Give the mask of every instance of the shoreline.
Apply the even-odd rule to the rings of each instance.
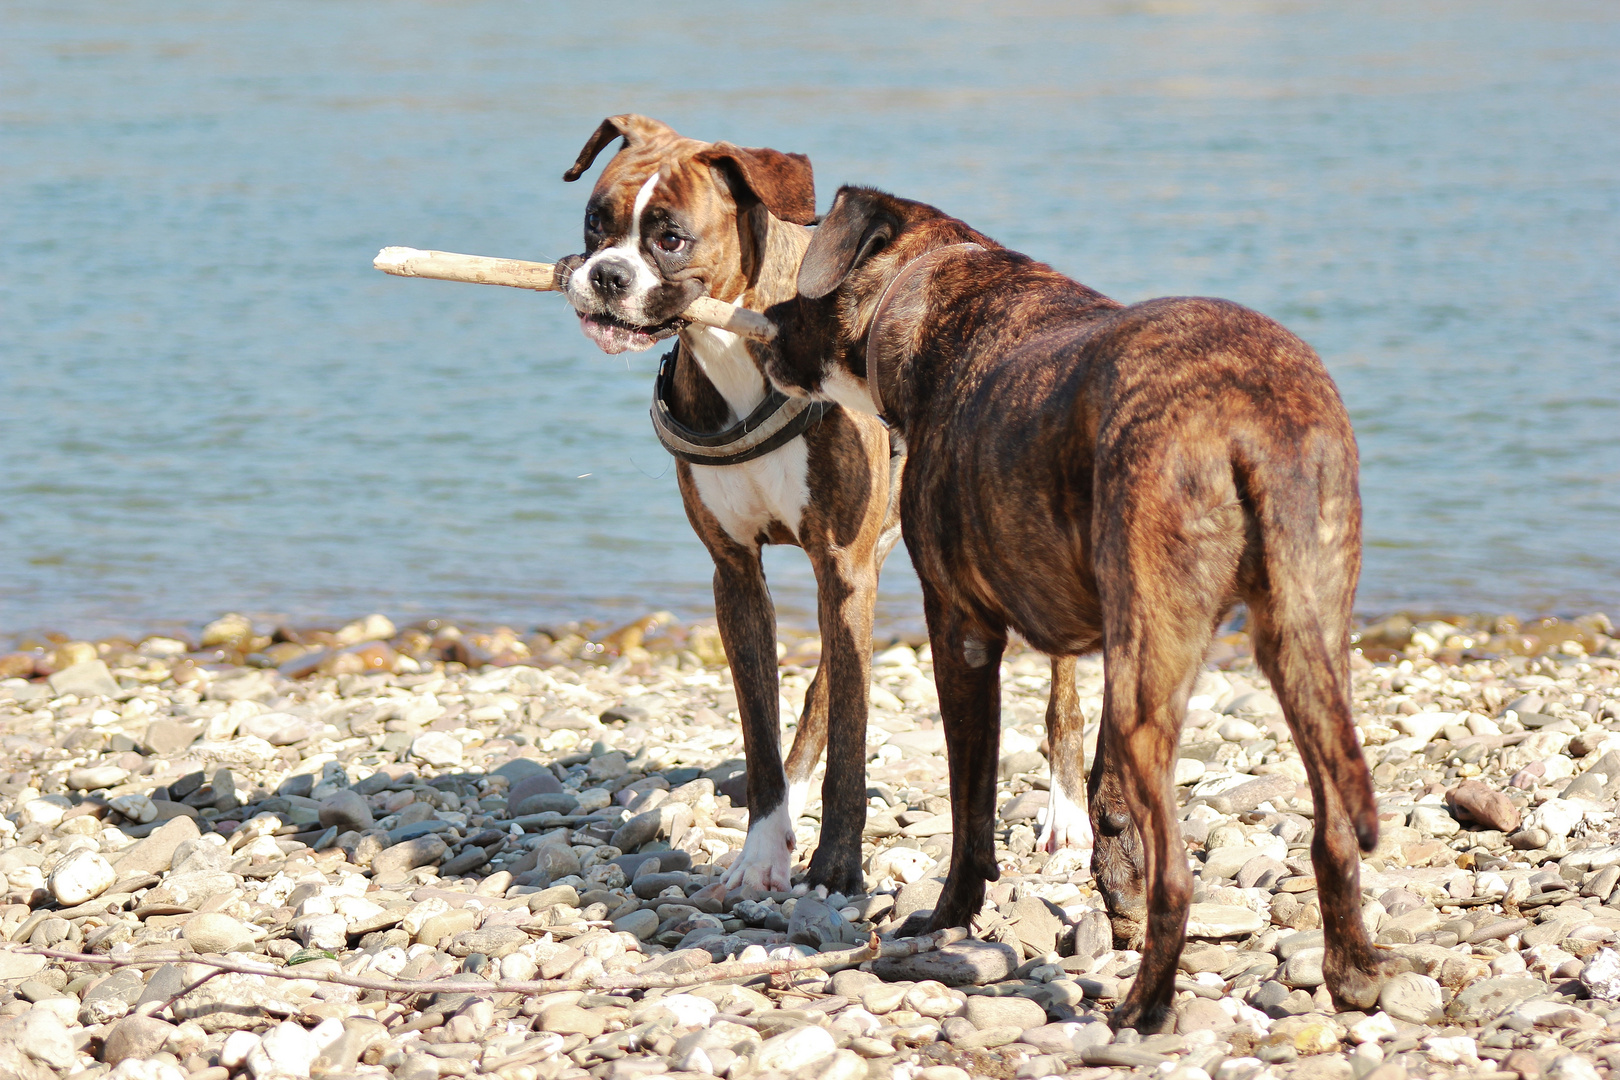
[[[346,622],[301,626],[231,612],[204,623],[168,621],[165,631],[87,639],[50,631],[0,636],[0,678],[43,679],[75,663],[100,658],[144,683],[187,678],[191,669],[236,665],[276,670],[287,678],[383,672],[405,676],[489,666],[542,666],[572,662],[612,663],[625,657],[636,663],[683,654],[692,663],[721,663],[724,655],[713,620],[683,621],[669,611],[655,611],[630,621],[570,620],[534,625],[527,629],[470,620],[423,619],[402,625],[379,612]],[[1606,614],[1522,619],[1518,616],[1426,610],[1357,618],[1352,631],[1352,650],[1371,662],[1421,656],[1453,662],[1489,661],[1562,649],[1565,656],[1616,655],[1614,624]],[[1241,606],[1216,633],[1206,661],[1217,667],[1249,654]],[[813,628],[778,625],[779,650],[811,665],[819,654],[819,636]],[[925,632],[875,633],[874,652],[897,644],[921,649],[928,640]],[[1027,648],[1015,637],[1009,644],[1009,654]]]
[[[934,902],[952,844],[943,742],[927,649],[888,643],[874,657],[862,895],[728,894],[720,882],[748,827],[736,701],[713,627],[650,617],[596,634],[531,635],[390,625],[376,615],[333,630],[264,633],[240,616],[216,619],[193,641],[49,643],[53,673],[0,679],[0,940],[115,958],[235,952],[315,973],[466,979],[582,978],[587,990],[423,996],[237,973],[179,993],[205,971],[183,961],[114,969],[0,948],[0,1071],[29,1078],[204,1080],[320,1075],[427,1080],[449,1075],[524,1080],[786,1075],[961,1080],[969,1075],[1207,1080],[1394,1080],[1420,1076],[1605,1077],[1620,1047],[1620,644],[1600,617],[1541,625],[1388,620],[1362,627],[1352,705],[1379,796],[1381,841],[1362,861],[1363,918],[1377,941],[1413,962],[1367,1013],[1335,1013],[1323,984],[1320,915],[1308,853],[1313,814],[1298,753],[1239,632],[1223,634],[1194,689],[1174,776],[1196,883],[1173,1034],[1112,1033],[1102,1021],[1130,984],[1139,955],[1112,933],[1082,853],[1037,849],[1051,776],[1043,753],[1046,658],[1019,646],[1005,656],[996,842],[1001,871],[968,943],[855,968],[703,982],[705,967],[845,950]],[[818,650],[808,635],[780,645],[784,718],[801,706]],[[1082,660],[1079,687],[1091,754],[1102,691],[1101,660]],[[821,803],[815,790],[797,826],[799,868],[814,845]],[[614,977],[685,971],[669,989],[611,990]]]

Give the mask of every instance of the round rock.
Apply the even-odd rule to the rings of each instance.
[[[349,831],[363,832],[374,824],[373,816],[364,797],[351,789],[344,788],[338,791],[322,802],[319,811],[319,822],[324,827],[337,827],[340,832]]]
[[[1325,959],[1325,950],[1313,948],[1299,951],[1290,956],[1284,963],[1281,978],[1287,986],[1297,989],[1313,989],[1322,985],[1325,981],[1323,966]]]
[[[815,1025],[807,1025],[774,1036],[763,1043],[757,1053],[756,1060],[761,1071],[775,1071],[790,1073],[806,1068],[832,1055],[838,1048],[832,1033]]]
[[[128,1058],[147,1059],[157,1054],[172,1035],[179,1030],[176,1026],[151,1016],[129,1015],[116,1022],[106,1034],[102,1054],[102,1061],[113,1066]]]
[[[613,921],[613,930],[633,933],[638,939],[646,940],[656,932],[660,922],[656,912],[644,909],[639,909]]]
[[[1046,1012],[1040,1005],[1028,998],[1016,996],[996,997],[985,995],[973,995],[966,999],[964,1015],[975,1028],[982,1030],[989,1028],[1010,1026],[1025,1029],[1044,1026],[1047,1022]]]
[[[194,915],[186,921],[182,933],[183,938],[199,953],[224,953],[251,949],[255,939],[248,927],[230,916],[215,912],[205,912]]]
[[[72,906],[86,902],[106,891],[118,878],[110,863],[97,852],[82,850],[66,857],[52,872],[47,883],[52,896],[63,906]]]
[[[588,1039],[593,1039],[601,1035],[605,1029],[605,1019],[599,1014],[572,1004],[554,1004],[543,1009],[539,1018],[538,1029],[562,1035],[583,1035]]]
[[[450,766],[458,766],[463,763],[464,749],[461,742],[448,732],[436,731],[428,731],[417,737],[411,744],[411,755],[429,765],[445,767]]]
[[[1379,1007],[1394,1019],[1420,1024],[1433,1024],[1442,1020],[1444,1003],[1440,984],[1431,977],[1407,971],[1392,978],[1382,987],[1379,998]]]

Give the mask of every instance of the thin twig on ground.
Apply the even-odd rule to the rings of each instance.
[[[899,958],[933,951],[968,937],[965,929],[951,928],[914,938],[883,941],[874,934],[865,944],[849,949],[789,959],[709,964],[684,973],[629,974],[591,978],[535,980],[432,979],[409,980],[289,967],[276,967],[260,960],[238,960],[218,955],[175,952],[149,952],[138,957],[90,954],[40,947],[10,947],[7,951],[26,953],[71,962],[116,967],[152,968],[168,964],[196,964],[231,972],[337,984],[386,993],[411,994],[438,993],[498,994],[503,993],[534,994],[575,990],[598,991],[667,989],[720,981],[815,970],[841,970],[875,958]]]

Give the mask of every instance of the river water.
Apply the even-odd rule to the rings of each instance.
[[[1361,438],[1367,545],[1360,607],[1572,614],[1620,607],[1620,8],[1606,1],[1314,3],[1244,0],[1126,3],[715,3],[698,9],[409,0],[174,0],[129,4],[5,0],[0,28],[0,637],[39,627],[86,635],[198,622],[230,608],[305,623],[371,612],[541,624],[670,608],[689,618],[710,612],[710,564],[684,519],[670,467],[645,418],[656,354],[609,358],[594,350],[557,296],[383,277],[369,260],[386,243],[547,260],[578,249],[586,186],[558,179],[602,115],[639,110],[696,136],[810,153],[824,209],[840,182],[869,182],[934,203],[1120,300],[1203,293],[1236,299],[1280,319],[1320,350],[1347,400]],[[811,621],[814,585],[801,554],[782,549],[766,560],[784,621]],[[886,573],[881,618],[889,630],[921,625],[914,583],[902,552]]]

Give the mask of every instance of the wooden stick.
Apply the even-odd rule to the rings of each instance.
[[[562,283],[553,264],[391,246],[381,249],[374,260],[374,267],[392,275],[505,286],[541,291],[561,291]],[[681,315],[682,319],[727,330],[741,336],[767,342],[774,339],[775,327],[763,314],[706,296],[697,298]]]
[[[137,957],[119,958],[104,954],[89,954],[31,946],[11,946],[8,950],[73,962],[116,967],[157,967],[166,964],[190,963],[212,967],[222,971],[340,984],[363,989],[406,994],[443,993],[509,993],[534,994],[570,990],[625,990],[681,987],[717,981],[814,970],[840,970],[877,957],[898,957],[933,951],[966,938],[966,930],[953,927],[916,938],[882,941],[874,933],[863,946],[788,960],[736,961],[707,965],[685,974],[620,975],[597,978],[538,980],[481,980],[457,979],[407,980],[315,970],[305,972],[300,966],[276,968],[261,960],[237,960],[210,954],[154,952]]]

